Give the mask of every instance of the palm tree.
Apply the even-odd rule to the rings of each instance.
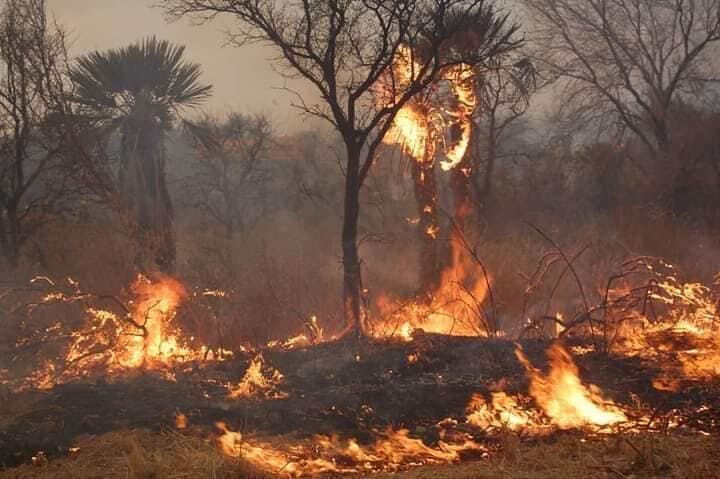
[[[172,226],[172,206],[165,178],[165,136],[185,108],[195,107],[210,95],[211,86],[199,83],[201,72],[200,65],[182,60],[185,48],[152,37],[122,48],[93,52],[79,58],[71,71],[70,76],[75,85],[76,100],[87,115],[92,116],[99,126],[120,136],[120,165],[118,175],[118,189],[142,251],[141,266],[146,268],[148,255],[161,270],[170,271],[175,267],[175,244]]]

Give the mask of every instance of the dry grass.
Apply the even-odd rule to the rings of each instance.
[[[261,478],[268,477],[244,464],[234,464],[224,458],[211,441],[170,432],[161,434],[140,430],[132,430],[109,433],[78,443],[79,451],[72,457],[50,461],[37,460],[35,465],[27,465],[0,472],[0,479],[174,479],[186,478],[190,479]]]
[[[551,479],[563,477],[602,478],[710,478],[720,476],[720,442],[717,437],[695,436],[620,436],[607,438],[580,440],[577,435],[563,435],[551,441],[528,443],[512,440],[502,441],[505,448],[504,452],[487,462],[477,462],[443,466],[418,468],[391,476],[407,479],[511,478],[516,479]],[[131,479],[200,478],[256,478],[273,477],[251,468],[245,464],[234,463],[224,458],[210,441],[170,432],[160,434],[137,430],[111,433],[83,442],[76,456],[8,470],[0,473],[0,479],[66,479],[124,478]],[[372,476],[378,479],[391,477],[390,473]]]
[[[456,465],[420,468],[392,476],[407,479],[495,479],[499,478],[532,479],[579,478],[586,479],[625,478],[662,478],[703,479],[720,477],[720,441],[717,437],[695,436],[621,436],[580,441],[577,436],[565,435],[552,442],[516,444],[501,455],[486,462],[479,462]],[[373,477],[379,479],[390,476],[382,475]]]

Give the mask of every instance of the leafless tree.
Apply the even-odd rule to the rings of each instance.
[[[9,267],[17,267],[22,247],[47,218],[47,214],[57,208],[59,199],[68,191],[68,166],[64,153],[66,144],[62,128],[68,113],[65,101],[66,79],[65,74],[67,62],[64,33],[48,16],[44,0],[6,0],[0,9],[0,247]]]
[[[188,184],[195,194],[195,205],[223,227],[227,240],[232,239],[236,232],[244,230],[246,221],[250,221],[249,215],[252,209],[256,214],[260,213],[257,200],[258,191],[270,180],[270,172],[263,164],[267,159],[272,140],[272,127],[270,121],[263,115],[249,116],[238,113],[232,113],[223,121],[208,116],[188,126],[198,159],[193,164],[195,172]]]
[[[276,50],[287,74],[311,82],[323,100],[317,104],[310,104],[298,95],[299,107],[307,113],[328,121],[342,137],[346,149],[344,214],[342,234],[344,280],[343,294],[344,314],[349,330],[359,335],[362,329],[361,292],[361,264],[358,249],[358,222],[360,211],[360,190],[376,157],[376,152],[397,113],[406,102],[433,82],[444,68],[461,62],[473,63],[508,47],[509,39],[515,29],[506,25],[507,16],[498,16],[487,1],[481,0],[165,0],[161,2],[173,18],[191,14],[206,21],[222,14],[233,16],[238,22],[231,39],[235,44],[260,43],[268,44]],[[485,25],[484,31],[475,31],[485,39],[484,47],[473,51],[472,55],[450,54],[450,40],[469,23]],[[403,46],[423,44],[425,52],[411,55],[417,66],[405,80],[394,74],[393,61]],[[378,81],[385,75],[391,75],[393,91],[378,100]],[[462,21],[448,22],[451,17]]]
[[[708,80],[714,80],[717,66],[712,64],[713,55],[717,56],[717,43],[720,39],[720,0],[526,0],[530,18],[537,22],[533,40],[536,47],[535,61],[552,75],[566,80],[562,102],[565,109],[573,112],[577,121],[592,122],[597,129],[617,128],[631,131],[653,152],[667,153],[672,141],[668,126],[668,113],[673,102],[680,97],[697,97]]]
[[[476,200],[479,206],[484,205],[491,193],[493,177],[498,161],[506,156],[502,151],[504,145],[509,139],[512,126],[525,115],[530,105],[530,99],[537,87],[535,69],[533,63],[521,54],[514,53],[491,60],[477,75],[477,92],[478,104],[474,121],[476,125],[472,152],[472,173]]]

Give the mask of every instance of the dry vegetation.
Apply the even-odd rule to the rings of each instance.
[[[451,478],[477,479],[490,478],[525,479],[539,479],[563,477],[585,477],[595,479],[624,477],[647,478],[698,479],[714,477],[720,465],[720,444],[716,437],[698,436],[619,435],[605,438],[580,438],[575,434],[566,434],[547,442],[521,443],[517,438],[509,437],[504,442],[505,448],[501,454],[487,461],[448,466],[438,466],[419,468],[390,475],[376,474],[370,477],[393,477],[410,479]],[[166,478],[170,479],[189,478],[227,479],[234,478],[262,479],[274,476],[255,470],[241,460],[228,460],[214,447],[211,440],[185,436],[176,432],[159,433],[137,430],[109,433],[77,443],[80,450],[71,458],[49,461],[38,459],[35,464],[0,473],[2,479],[90,479],[109,478],[145,479]],[[360,474],[348,477],[366,477]]]
[[[720,468],[720,279],[717,266],[720,255],[720,152],[717,47],[720,43],[720,0],[527,0],[516,17],[490,7],[490,1],[440,0],[316,0],[292,2],[213,0],[158,1],[170,17],[211,21],[211,12],[229,16],[242,27],[229,42],[264,41],[282,52],[287,74],[308,79],[326,103],[302,105],[304,113],[325,120],[328,128],[282,132],[267,117],[246,112],[215,116],[199,112],[212,89],[202,81],[201,65],[186,61],[182,47],[150,37],[121,48],[69,58],[62,27],[50,21],[44,0],[0,1],[0,398],[0,478],[215,478],[350,474],[415,478],[716,477]]]

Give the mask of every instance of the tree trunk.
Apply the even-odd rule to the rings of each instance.
[[[482,216],[477,219],[483,221],[483,211],[486,211],[487,205],[491,194],[492,184],[496,162],[496,149],[495,123],[494,116],[491,116],[487,136],[487,149],[484,169],[480,168],[481,159],[480,154],[475,158],[473,176],[475,179],[475,197],[477,205],[477,214]],[[472,147],[479,149],[474,136],[475,146]]]
[[[434,159],[432,157],[433,153],[428,148],[422,162],[412,160],[412,173],[416,203],[419,217],[417,228],[419,243],[419,293],[426,293],[432,291],[439,283],[439,270],[437,236],[439,232],[439,227],[437,213],[437,189]]]
[[[360,205],[360,185],[359,170],[361,150],[359,146],[348,146],[347,153],[348,153],[344,203],[344,216],[342,234],[343,271],[343,304],[344,318],[346,322],[347,330],[358,338],[362,337],[361,293],[362,285],[361,272],[357,240]]]
[[[123,158],[121,174],[121,190],[124,195],[126,204],[134,223],[135,235],[141,249],[137,260],[141,269],[151,268],[170,273],[174,270],[176,254],[174,233],[172,223],[172,205],[165,178],[163,136],[163,131],[149,120],[131,126],[126,130],[123,140]]]
[[[20,243],[20,227],[16,205],[7,205],[5,208],[5,217],[2,225],[3,227],[1,244],[4,257],[7,265],[10,269],[14,270],[19,266]]]
[[[173,226],[173,212],[172,203],[166,181],[164,149],[164,145],[160,144],[158,148],[155,165],[157,196],[155,200],[156,213],[153,224],[154,234],[160,238],[160,243],[157,245],[155,253],[155,262],[163,272],[171,273],[175,271],[176,257],[176,248],[174,231]]]
[[[468,154],[462,160],[451,172],[450,182],[453,193],[453,217],[456,227],[462,231],[465,227],[465,220],[471,209],[470,190],[470,184],[472,176],[472,167]]]

